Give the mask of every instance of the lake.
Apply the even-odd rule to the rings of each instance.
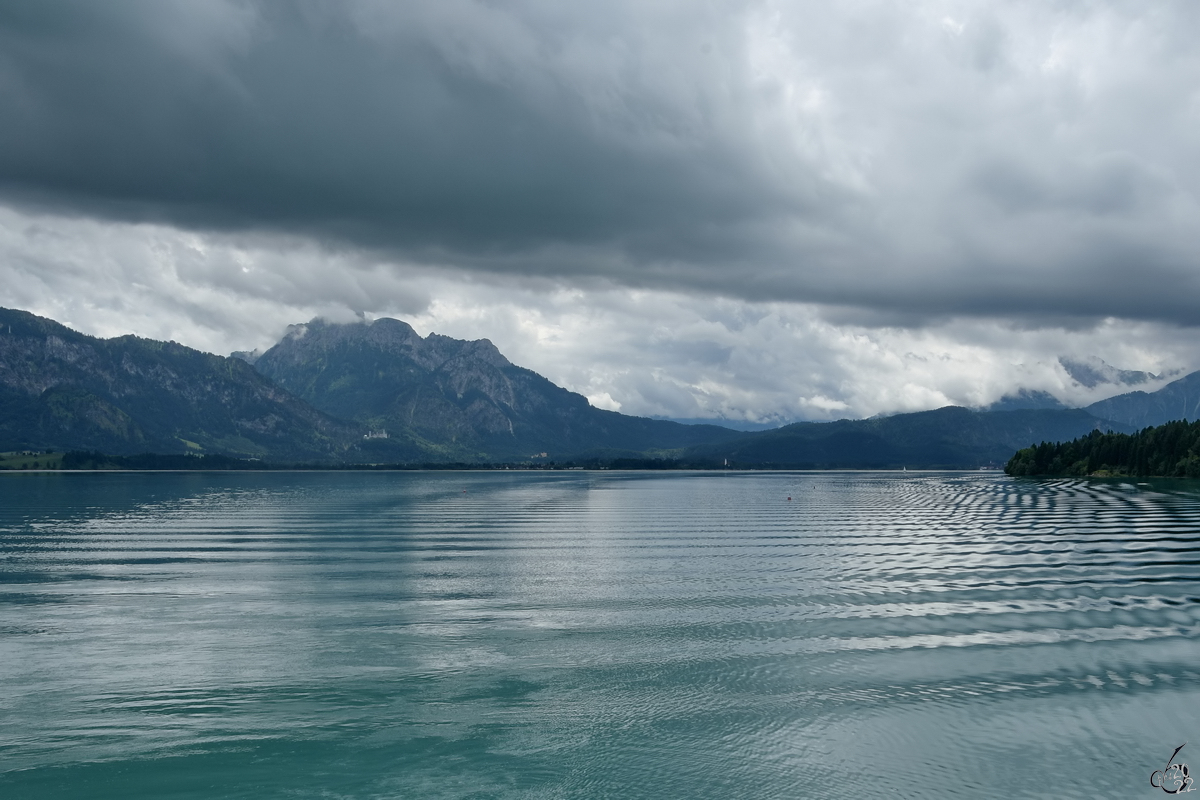
[[[746,798],[1155,797],[1150,778],[1186,740],[1175,761],[1200,763],[1200,489],[1196,483],[1012,479],[993,473],[347,472],[0,474],[0,798]]]

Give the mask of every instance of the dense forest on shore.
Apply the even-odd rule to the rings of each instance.
[[[1144,429],[1133,434],[1093,432],[1069,442],[1043,443],[1018,451],[1005,466],[1005,473],[1015,476],[1085,476],[1200,477],[1200,421],[1179,420]]]

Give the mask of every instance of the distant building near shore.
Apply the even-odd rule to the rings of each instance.
[[[381,430],[379,431],[369,431],[363,436],[364,440],[379,439],[386,439],[390,437],[386,430]]]

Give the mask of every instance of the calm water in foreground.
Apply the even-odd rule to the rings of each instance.
[[[0,474],[0,798],[537,798],[1156,797],[1148,778],[1186,740],[1178,759],[1200,764],[1200,485],[1014,480],[992,474],[799,473]]]

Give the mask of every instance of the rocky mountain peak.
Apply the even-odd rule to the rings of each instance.
[[[375,351],[382,355],[403,357],[411,360],[426,370],[438,370],[452,362],[459,362],[458,370],[467,363],[501,369],[512,365],[488,339],[465,341],[433,333],[423,339],[408,323],[391,318],[345,323],[331,322],[322,318],[315,318],[309,322],[289,326],[285,334],[277,344],[253,360],[241,354],[237,355],[267,371],[273,370],[273,364],[304,362],[336,351],[347,355],[352,351]]]

